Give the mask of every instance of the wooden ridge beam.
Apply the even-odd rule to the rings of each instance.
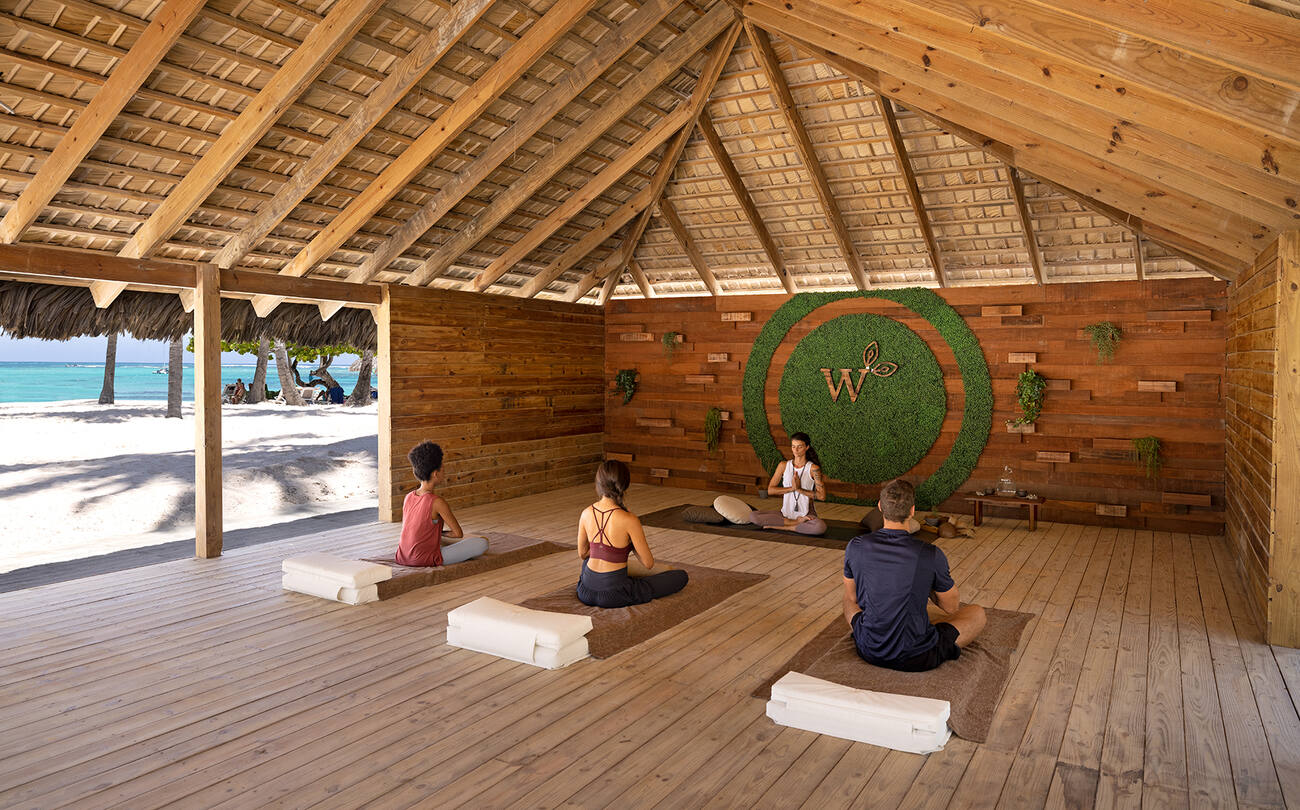
[[[1120,211],[1119,223],[1144,222],[1145,235],[1173,250],[1195,257],[1195,263],[1232,277],[1250,260],[1251,249],[1245,243],[1250,237],[1235,237],[1234,243],[1224,245],[1225,237],[1208,226],[1213,217],[1216,227],[1242,222],[1240,217],[1228,213],[1206,214],[1202,203],[1168,190],[1153,190],[1149,181],[1131,176],[1091,154],[1045,139],[967,100],[966,95],[946,86],[961,87],[937,75],[921,79],[929,84],[923,88],[874,67],[868,67],[831,49],[849,46],[844,37],[807,24],[796,39],[805,48],[878,93],[896,100],[949,132],[1026,173],[1064,188],[1072,183],[1090,189],[1091,194],[1082,195],[1108,208],[1092,208],[1111,217],[1109,211]],[[747,12],[778,28],[797,23],[783,12],[750,5]],[[1206,224],[1193,235],[1184,226],[1188,218]],[[997,131],[1017,147],[983,133]],[[870,58],[893,64],[892,57],[870,54]],[[1178,203],[1179,211],[1172,211],[1168,200]],[[943,110],[942,117],[926,107]],[[854,49],[856,55],[866,54],[865,49]]]
[[[795,286],[781,255],[747,189],[739,172],[732,161],[706,109],[701,110],[696,123],[714,160],[720,168],[727,183],[757,238],[774,271],[787,293],[795,293]]]
[[[415,271],[404,282],[413,285],[423,285],[439,276],[464,253],[485,237],[529,198],[643,100],[646,96],[689,62],[733,20],[733,14],[728,6],[718,5],[669,44],[651,63],[644,67],[584,122],[579,131],[570,135],[522,178],[498,196],[470,222],[460,228]]]
[[[231,238],[213,260],[221,268],[235,267],[252,247],[274,229],[329,173],[432,68],[489,8],[494,0],[466,0],[455,6],[442,20],[433,35],[418,39],[413,49],[394,66],[382,84],[367,95],[365,100],[312,156],[301,164],[293,176],[278,188],[275,195],[238,234]]]
[[[596,0],[574,0],[556,4],[539,20],[490,68],[428,127],[413,144],[396,157],[365,190],[351,201],[281,272],[293,276],[302,276],[317,264],[325,260],[352,235],[360,230],[370,218],[428,164],[434,160],[458,134],[474,120],[504,91],[568,31],[569,27],[587,12]]]
[[[118,254],[125,258],[140,258],[148,255],[180,227],[344,46],[348,43],[383,0],[340,0],[331,9],[325,20],[318,24],[234,122],[227,126],[215,143],[210,146],[193,170],[168,194],[166,199],[140,227]]]
[[[939,286],[944,288],[948,285],[941,252],[933,232],[917,180],[909,159],[905,143],[898,124],[892,100],[878,95],[876,99],[881,110],[887,133],[899,170],[903,177],[908,198],[923,238]]]
[[[659,200],[659,208],[660,214],[669,227],[687,255],[692,265],[700,277],[709,293],[716,297],[720,292],[718,285],[703,255],[695,244],[676,211],[666,197]]]
[[[845,223],[813,144],[805,128],[777,57],[766,32],[753,24],[747,16],[744,23],[746,32],[773,96],[785,119],[800,158],[812,181],[813,189],[850,275],[858,289],[867,289],[870,285],[860,257]]]
[[[1016,168],[1012,166],[1006,166],[1009,189],[1016,208],[1017,214],[1035,278],[1040,285],[1046,283],[1046,278],[1041,251],[1037,243],[1032,218],[1029,211],[1024,192],[1023,183]]]
[[[639,214],[639,218],[625,239],[623,248],[582,278],[568,292],[566,300],[573,302],[580,299],[608,272],[621,272],[633,255],[651,216],[650,207],[663,195],[694,129],[687,125],[670,143],[657,170],[647,187],[622,206],[599,227],[588,233],[558,257],[524,287],[521,293],[524,297],[533,297],[564,272],[581,261],[621,227]],[[739,37],[741,26],[737,21],[710,46],[708,60],[693,91],[690,106],[696,115],[703,110]]]
[[[431,228],[435,226],[469,194],[580,94],[589,85],[609,68],[679,4],[680,0],[653,0],[644,5],[607,37],[601,40],[593,51],[564,73],[554,86],[535,102],[472,162],[448,180],[430,201],[414,213],[347,278],[352,282],[366,282],[387,267]]]
[[[0,241],[11,244],[18,241],[22,234],[57,193],[129,101],[134,98],[140,87],[203,7],[205,0],[166,0],[141,35],[103,83],[26,187],[0,223]]]

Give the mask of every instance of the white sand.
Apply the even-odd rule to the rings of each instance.
[[[90,400],[49,403],[0,403],[0,571],[194,537],[194,425],[192,403],[185,404],[182,419],[165,419],[165,403],[133,401],[103,407]],[[377,407],[258,405],[224,406],[222,417],[224,529],[268,525],[312,514],[377,507]]]

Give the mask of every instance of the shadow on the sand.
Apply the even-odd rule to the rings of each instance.
[[[166,402],[126,406],[99,406],[89,402],[84,409],[59,409],[56,413],[59,418],[90,424],[112,424],[126,422],[142,418],[166,418]],[[278,407],[262,407],[227,405],[222,410],[223,419],[284,418],[286,411]],[[346,406],[336,405],[321,405],[294,409],[293,418],[316,419],[332,417],[341,412],[366,413]],[[30,408],[11,408],[5,411],[5,416],[15,418],[46,417],[52,414],[45,403],[30,403]],[[185,402],[182,406],[183,418],[193,419],[193,402]]]
[[[194,452],[186,451],[171,453],[128,454],[52,464],[0,465],[0,474],[30,471],[23,484],[0,489],[0,501],[43,489],[67,487],[67,491],[82,493],[78,503],[69,509],[77,511],[140,487],[158,483],[178,484],[184,494],[150,525],[143,525],[148,518],[142,515],[140,525],[113,526],[112,534],[146,533],[180,527],[193,521]],[[265,503],[306,503],[317,499],[304,494],[319,478],[343,463],[377,465],[377,436],[363,436],[326,444],[292,445],[243,450],[226,448],[222,458],[223,477],[239,476],[242,480],[239,486],[254,486],[264,490]],[[315,439],[311,433],[282,439]]]

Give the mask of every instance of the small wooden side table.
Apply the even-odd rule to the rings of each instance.
[[[1028,527],[1030,531],[1036,530],[1039,507],[1047,501],[1042,498],[1023,498],[1012,495],[981,495],[974,493],[968,493],[965,497],[966,501],[974,503],[973,525],[977,527],[981,525],[983,517],[983,505],[1012,507],[1021,506],[1029,508]]]

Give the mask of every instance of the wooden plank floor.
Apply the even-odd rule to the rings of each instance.
[[[832,550],[656,529],[647,530],[658,558],[770,574],[769,579],[636,648],[552,673],[444,645],[445,613],[483,594],[515,602],[575,581],[577,555],[559,554],[363,607],[342,606],[279,590],[279,560],[310,549],[357,556],[395,546],[396,525],[352,527],[235,550],[215,561],[189,559],[0,595],[0,807],[261,807],[773,807],[1280,807],[1300,804],[1300,722],[1289,688],[1300,688],[1300,653],[1264,645],[1222,538],[1047,523],[1029,533],[1021,520],[991,519],[972,538],[943,541],[963,597],[985,605],[1033,612],[987,743],[953,739],[941,753],[921,757],[774,726],[750,691],[839,612],[841,554]],[[591,498],[585,486],[464,510],[466,526],[571,543],[577,513]],[[639,486],[628,499],[638,512],[709,499],[701,492]],[[828,504],[825,517],[854,518],[861,510]]]

